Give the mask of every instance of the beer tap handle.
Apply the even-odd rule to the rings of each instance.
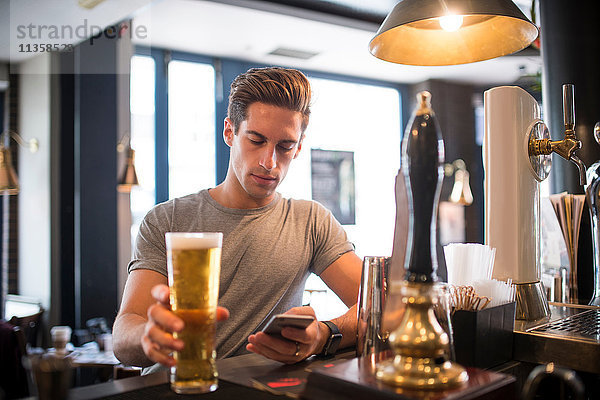
[[[565,130],[565,138],[562,142],[566,145],[567,149],[566,156],[558,151],[557,152],[562,156],[576,165],[578,169],[580,177],[580,184],[585,186],[587,182],[586,175],[586,168],[584,164],[575,153],[581,146],[581,141],[578,140],[575,134],[575,111],[574,88],[574,84],[565,84],[562,86],[563,92],[563,115]],[[561,145],[556,147],[562,147]]]
[[[575,124],[575,118],[574,95],[574,84],[565,84],[562,86],[563,92],[563,114],[566,136],[570,133],[575,134],[574,130]]]

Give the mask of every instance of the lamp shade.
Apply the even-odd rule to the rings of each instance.
[[[434,66],[462,64],[485,60],[513,53],[526,47],[535,40],[538,34],[538,29],[520,10],[511,0],[401,0],[388,15],[369,45],[370,52],[378,58],[395,63],[411,65]]]
[[[19,190],[19,185],[17,176],[15,171],[12,165],[12,159],[11,154],[9,148],[3,147],[5,146],[0,146],[0,194],[18,194]]]

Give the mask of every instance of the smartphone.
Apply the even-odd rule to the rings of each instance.
[[[309,325],[314,321],[314,317],[309,315],[280,314],[274,315],[263,329],[263,332],[273,335],[281,335],[281,330],[285,327],[292,327],[302,329],[306,328]]]

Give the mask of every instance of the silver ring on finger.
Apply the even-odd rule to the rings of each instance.
[[[295,350],[294,356],[297,357],[300,355],[300,347],[299,342],[295,342],[296,348],[296,352]]]

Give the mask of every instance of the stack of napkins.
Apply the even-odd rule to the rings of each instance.
[[[492,279],[493,269],[496,249],[485,245],[474,243],[453,243],[443,247],[444,251],[448,273],[448,282],[453,288],[453,293],[460,294],[469,294],[469,296],[452,296],[458,299],[466,297],[474,299],[481,299],[485,301],[469,302],[477,305],[474,310],[491,307],[513,301],[515,296],[515,289],[511,281],[505,282]]]

